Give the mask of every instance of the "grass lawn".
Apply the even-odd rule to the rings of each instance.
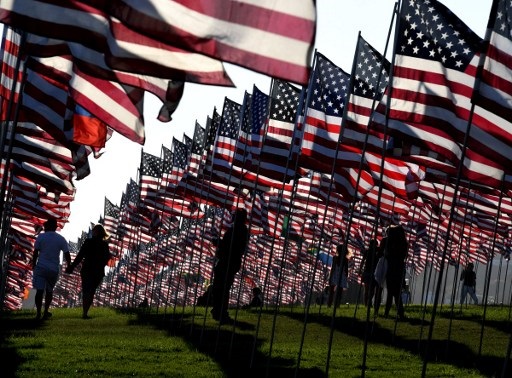
[[[508,369],[504,377],[512,377],[509,359],[505,364],[511,336],[511,326],[509,308],[487,307],[485,323],[482,327],[483,306],[451,309],[444,308],[436,314],[434,327],[430,327],[432,314],[418,306],[407,306],[407,321],[396,322],[391,318],[367,319],[366,308],[351,306],[341,306],[333,317],[333,309],[312,306],[307,316],[302,307],[256,310],[230,310],[231,315],[237,317],[234,325],[219,325],[203,307],[163,308],[138,311],[94,307],[90,312],[92,319],[81,320],[81,308],[53,308],[53,317],[45,321],[35,321],[33,311],[4,312],[0,315],[2,367],[0,377],[255,377],[395,377],[431,377],[501,377],[505,365]]]

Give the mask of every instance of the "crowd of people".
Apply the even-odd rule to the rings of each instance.
[[[34,243],[33,276],[33,286],[36,290],[35,302],[37,319],[49,319],[52,315],[49,310],[52,302],[54,288],[59,278],[61,252],[67,264],[65,274],[72,274],[77,266],[81,265],[80,274],[81,279],[82,315],[83,319],[90,319],[89,311],[94,301],[95,294],[103,279],[106,267],[111,257],[108,242],[108,236],[101,223],[92,228],[90,238],[86,239],[72,263],[68,243],[57,231],[57,223],[55,219],[49,219],[44,225],[44,231],[38,235]],[[375,317],[379,315],[384,288],[386,292],[384,316],[388,317],[393,303],[395,303],[397,318],[401,320],[405,319],[403,293],[408,291],[405,276],[409,245],[404,228],[400,225],[391,225],[385,228],[380,242],[375,238],[370,240],[367,248],[361,251],[362,258],[359,272],[363,288],[363,304],[369,308],[373,308]],[[222,324],[234,322],[228,313],[230,292],[236,275],[240,270],[249,240],[248,217],[246,209],[240,209],[233,213],[233,223],[219,240],[211,284],[203,294],[197,298],[196,305],[211,307],[211,316]],[[343,293],[349,286],[349,270],[352,266],[350,249],[342,243],[337,245],[332,261],[327,285],[321,296],[321,300],[316,299],[317,304],[325,304],[329,307],[339,307]],[[462,272],[460,278],[462,285],[460,295],[460,305],[464,303],[468,295],[478,305],[478,300],[475,293],[476,277],[473,263],[469,263]],[[253,298],[242,308],[261,308],[264,304],[264,295],[261,287],[255,285],[252,289]],[[150,306],[145,298],[144,307]]]

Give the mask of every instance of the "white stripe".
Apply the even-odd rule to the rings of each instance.
[[[188,52],[168,51],[164,49],[123,41],[119,39],[115,40],[109,37],[108,44],[111,52],[114,57],[125,58],[137,58],[142,60],[146,60],[174,69],[203,72],[220,72],[224,71],[222,62],[204,55]]]
[[[235,2],[250,4],[257,7],[263,8],[282,13],[291,15],[311,21],[315,21],[315,15],[316,11],[312,0],[236,0]]]

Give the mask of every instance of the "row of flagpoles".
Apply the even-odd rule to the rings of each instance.
[[[335,223],[338,235],[356,249],[364,248],[370,238],[380,236],[382,223],[399,222],[407,225],[413,251],[409,264],[417,273],[424,267],[430,253],[439,257],[441,272],[445,261],[464,263],[473,260],[488,262],[496,252],[508,256],[508,199],[506,118],[488,114],[502,102],[486,79],[499,80],[494,72],[486,69],[489,53],[484,54],[481,41],[446,8],[436,2],[435,17],[425,15],[423,2],[403,3],[398,20],[393,65],[360,36],[350,75],[317,51],[307,87],[301,89],[278,79],[274,80],[270,95],[263,94],[256,88],[239,104],[227,98],[219,120],[210,119],[202,141],[197,129],[192,141],[174,141],[168,157],[152,157],[143,152],[139,181],[139,201],[153,200],[150,219],[176,216],[176,208],[215,206],[232,210],[240,205],[273,207],[277,214],[269,217],[270,226],[254,221],[255,232],[281,236],[279,223],[286,218],[298,240],[307,240],[303,233],[312,202],[322,232],[313,237],[328,254],[332,254],[331,246],[322,246],[326,223]],[[17,59],[22,38],[28,36],[5,27],[3,71],[11,86],[3,85],[6,111],[18,106],[15,138],[7,138],[13,148],[8,156],[18,162],[22,172],[13,176],[9,193],[22,203],[26,197],[37,199],[27,222],[38,223],[52,212],[40,204],[45,195],[69,205],[73,195],[72,175],[80,179],[74,154],[56,155],[65,162],[56,162],[55,156],[41,153],[42,140],[51,141],[56,149],[66,133],[65,127],[57,133],[33,123],[36,118],[45,126],[52,124],[47,112],[37,113],[49,99],[37,96],[36,91],[53,94],[46,85],[56,85],[45,74],[37,76],[46,58],[28,64]],[[110,131],[100,133],[103,142],[86,145],[81,164],[86,165],[87,155],[102,147],[113,130],[86,109],[73,112],[72,119],[85,115],[95,121],[94,130],[104,128]],[[498,26],[489,33],[488,52],[496,51],[504,42]],[[21,12],[14,1],[12,9],[2,11],[6,20],[16,23]],[[430,33],[431,40],[447,40],[434,51],[421,38]],[[148,178],[159,174],[156,191],[145,193]],[[490,20],[507,5],[496,1]],[[54,213],[64,223],[67,209],[65,205]],[[31,164],[39,152],[46,166]],[[434,32],[428,20],[419,17],[430,17],[439,25]],[[193,213],[179,211],[177,217],[188,219]],[[306,203],[295,209],[301,195],[307,198]],[[37,51],[35,42],[26,42],[30,51]],[[425,231],[426,242],[418,244],[416,240]],[[40,186],[29,178],[35,174],[38,182],[49,183]],[[139,141],[136,136],[136,127],[131,129],[132,140]],[[447,98],[436,95],[436,91],[452,95]],[[25,212],[30,205],[20,203],[20,209]],[[461,45],[460,51],[449,51],[456,44]],[[122,133],[129,128],[118,127],[113,129]],[[418,46],[427,46],[422,56]],[[21,103],[15,96],[23,92]],[[331,245],[341,241],[330,238]],[[492,143],[500,136],[500,145]],[[419,42],[412,42],[415,32]],[[411,45],[409,53],[402,47]],[[52,140],[47,134],[60,136]],[[459,100],[450,104],[450,97]],[[465,54],[465,61],[458,61]]]
[[[129,2],[111,2],[103,9],[78,1],[68,2],[65,9],[75,16],[72,22],[47,1],[30,1],[32,7],[15,0],[0,4],[0,19],[4,26],[1,93],[3,126],[2,133],[2,294],[5,308],[19,308],[26,288],[30,286],[30,261],[35,231],[49,215],[58,219],[61,226],[66,222],[74,192],[73,180],[88,175],[88,155],[99,157],[113,131],[143,145],[144,135],[141,107],[144,91],[155,92],[162,102],[161,120],[168,120],[179,102],[184,82],[230,85],[221,61],[229,61],[274,76],[269,95],[254,87],[240,103],[226,98],[220,115],[215,108],[205,127],[197,123],[192,137],[173,139],[171,149],[163,146],[160,158],[142,151],[137,180],[130,180],[118,206],[105,197],[105,210],[99,221],[107,227],[114,256],[98,300],[105,305],[133,305],[146,296],[157,305],[190,305],[211,279],[216,243],[231,222],[231,213],[240,206],[249,210],[251,241],[232,293],[231,304],[247,302],[251,287],[262,286],[267,304],[310,303],[313,293],[323,291],[336,245],[346,243],[351,251],[350,283],[359,283],[362,253],[372,238],[380,239],[386,226],[399,223],[405,227],[409,242],[408,272],[414,277],[429,267],[438,273],[432,289],[436,306],[449,279],[444,274],[448,266],[455,266],[452,284],[455,288],[459,266],[471,261],[487,264],[483,302],[488,303],[493,260],[497,256],[509,261],[512,203],[510,193],[511,129],[511,9],[506,1],[494,0],[485,40],[480,38],[439,1],[414,0],[395,5],[389,36],[394,35],[391,62],[359,35],[350,74],[316,51],[310,71],[305,57],[314,40],[314,6],[302,0],[293,15],[277,10],[283,22],[300,23],[292,49],[274,48],[272,57],[244,46],[223,45],[215,39],[217,50],[197,43],[208,30],[186,25],[188,12],[199,14],[204,21],[224,22],[191,4],[164,10],[160,1],[147,1],[163,12],[157,14]],[[78,297],[76,277],[64,276],[60,282],[59,305],[69,305]],[[257,31],[251,38],[266,36],[269,47],[291,38],[273,30]],[[178,55],[186,57],[190,71],[174,66]],[[73,245],[75,254],[87,235],[86,231]],[[238,25],[232,37],[250,30]],[[83,38],[83,25],[88,25],[90,34]],[[427,289],[422,288],[421,302],[425,301]],[[171,13],[184,15],[179,21]],[[134,12],[123,12],[123,5]]]

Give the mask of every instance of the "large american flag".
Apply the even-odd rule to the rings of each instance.
[[[163,77],[183,81],[183,80],[208,84],[233,85],[219,60],[186,50],[175,45],[166,44],[161,38],[155,39],[136,31],[105,12],[106,7],[100,6],[96,7],[89,2],[74,0],[70,1],[24,0],[13,0],[0,3],[0,20],[7,25],[16,25],[31,33],[64,41],[73,55],[86,65],[97,68],[99,62],[103,62],[103,68],[114,68],[119,76],[120,81],[137,79],[127,72],[136,72],[141,83],[149,79],[148,85],[155,79]]]
[[[286,2],[277,2],[273,0],[249,1],[220,0],[210,1],[187,0],[183,1],[152,0],[127,0],[111,2],[110,13],[133,29],[166,43],[232,63],[275,77],[302,84],[307,83],[310,63],[310,49],[314,43],[316,27],[316,15],[315,2],[310,0],[298,0],[293,2],[293,6]]]
[[[412,0],[402,3],[397,43],[395,47],[395,57],[389,114],[391,118],[403,121],[433,126],[448,132],[456,142],[462,144],[468,130],[467,146],[475,151],[507,166],[512,158],[510,127],[508,122],[478,106],[473,109],[471,127],[467,128],[473,107],[471,102],[482,40],[445,6],[435,0]]]

